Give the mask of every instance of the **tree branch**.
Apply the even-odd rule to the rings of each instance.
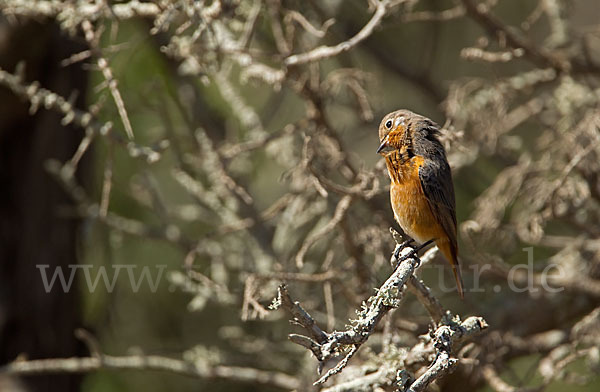
[[[103,354],[98,356],[81,358],[47,359],[24,361],[18,360],[0,367],[0,374],[6,374],[23,376],[53,373],[81,373],[105,369],[118,370],[156,370],[184,376],[205,379],[226,379],[236,381],[268,385],[285,389],[296,389],[300,387],[300,381],[296,378],[283,373],[265,371],[252,368],[223,366],[209,366],[192,362],[154,355],[112,356]]]
[[[334,46],[320,46],[308,52],[289,56],[284,61],[285,66],[292,66],[316,61],[335,56],[351,49],[370,36],[373,32],[375,28],[379,25],[389,9],[396,5],[405,1],[382,0],[376,2],[376,7],[375,12],[369,21],[356,35],[349,39]]]
[[[434,380],[452,371],[458,360],[450,357],[453,340],[486,329],[487,323],[481,317],[471,317],[461,324],[452,318],[450,314],[444,311],[439,302],[425,285],[414,277],[413,273],[420,263],[415,248],[398,243],[391,259],[392,266],[398,264],[395,255],[399,253],[400,263],[375,294],[368,299],[359,312],[357,320],[351,320],[351,326],[344,331],[324,332],[298,302],[292,299],[285,285],[280,285],[273,308],[283,307],[292,314],[292,321],[305,329],[310,336],[290,334],[290,340],[308,349],[315,355],[319,362],[318,368],[320,373],[326,362],[344,354],[343,359],[313,384],[322,384],[333,375],[338,373],[347,365],[348,361],[369,338],[385,314],[392,309],[398,307],[404,292],[404,285],[410,281],[416,292],[419,299],[428,310],[434,320],[445,322],[436,331],[431,345],[436,351],[436,358],[430,369],[415,381],[414,391],[422,391]]]

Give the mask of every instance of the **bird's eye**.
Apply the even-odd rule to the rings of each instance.
[[[392,120],[388,120],[385,124],[385,126],[387,129],[391,129],[392,125]]]

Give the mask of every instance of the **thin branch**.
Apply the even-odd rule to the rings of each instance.
[[[412,22],[435,21],[447,21],[459,18],[465,15],[466,12],[464,6],[460,5],[441,11],[423,11],[408,13],[400,17],[403,22]]]
[[[489,385],[493,389],[497,392],[530,392],[539,391],[543,389],[543,387],[525,388],[520,388],[509,384],[500,377],[495,368],[491,365],[485,365],[482,370],[482,374],[484,378]]]
[[[61,14],[76,15],[87,20],[94,21],[99,19],[105,16],[105,2],[81,3],[64,2],[44,0],[31,1],[13,0],[4,0],[2,5],[3,9],[3,13],[10,15],[26,15],[36,17],[42,16],[47,17],[55,17]],[[111,4],[110,12],[120,20],[130,19],[136,17],[157,17],[162,11],[159,5],[153,3],[143,2],[135,0],[124,3]]]
[[[312,337],[319,343],[322,343],[326,342],[328,338],[326,333],[318,326],[314,320],[302,307],[299,302],[293,300],[290,296],[286,285],[280,285],[278,289],[278,295],[276,305],[278,306],[282,306],[292,314],[294,322],[300,325],[311,333]]]
[[[97,63],[107,83],[109,89],[113,98],[127,135],[130,140],[134,139],[132,126],[123,100],[117,85],[117,81],[114,77],[111,69],[108,64],[108,61],[101,55],[100,50],[96,47],[98,38],[94,32],[92,24],[89,20],[84,20],[82,23],[82,28],[84,31],[86,40],[93,49],[97,58]]]
[[[108,144],[107,153],[104,170],[103,177],[103,182],[101,195],[101,199],[99,207],[99,216],[105,218],[107,215],[110,202],[110,198],[112,187],[113,179],[112,181],[113,171],[113,151],[114,149],[112,144]]]
[[[461,49],[460,55],[461,57],[471,61],[478,60],[486,62],[499,62],[503,63],[511,61],[524,55],[524,50],[521,48],[514,49],[509,51],[499,52],[494,52],[486,51],[480,48],[472,47],[468,48]]]
[[[308,52],[289,56],[284,60],[284,64],[288,67],[321,60],[325,58],[336,56],[341,53],[351,49],[370,36],[386,15],[387,11],[393,7],[404,1],[382,0],[376,2],[376,7],[375,12],[369,21],[356,35],[349,39],[334,46],[320,46]]]
[[[0,367],[0,374],[6,374],[20,376],[26,376],[48,374],[73,373],[85,373],[100,370],[153,370],[202,379],[221,379],[273,386],[289,390],[299,388],[301,384],[299,379],[283,373],[259,370],[254,368],[222,366],[202,366],[188,361],[153,355],[114,356],[103,354],[98,356],[77,358],[55,359],[47,359],[24,361],[18,360]]]
[[[346,194],[338,203],[332,218],[328,223],[311,234],[303,243],[295,258],[297,267],[300,268],[304,265],[304,256],[313,244],[335,229],[335,228],[344,217],[352,201],[352,197]]]
[[[450,356],[448,352],[444,351],[437,354],[435,361],[410,387],[406,392],[418,392],[425,391],[429,384],[454,370],[457,364],[458,360]]]
[[[410,277],[409,288],[412,291],[427,310],[435,324],[438,324],[442,319],[445,314],[445,312],[439,301],[432,294],[430,289],[420,280],[413,275]]]
[[[536,64],[542,67],[550,66],[558,71],[568,72],[571,68],[571,64],[568,59],[559,56],[535,44],[511,29],[489,12],[489,6],[485,4],[476,4],[471,0],[462,0],[468,14],[486,30],[489,35],[496,37],[500,34],[504,37],[507,43],[514,49],[522,48],[527,56]]]
[[[94,116],[91,112],[78,109],[70,102],[63,97],[47,89],[40,87],[39,81],[25,84],[21,77],[12,74],[0,68],[0,84],[7,87],[18,96],[26,100],[30,103],[30,107],[29,111],[33,116],[42,105],[46,109],[55,111],[63,116],[61,123],[66,126],[72,123],[86,130],[86,136],[90,133],[110,138],[110,140],[126,147],[129,155],[135,158],[143,158],[146,162],[151,163],[158,161],[161,156],[161,151],[166,147],[162,144],[151,147],[140,145],[122,138],[111,131],[113,127],[112,122],[101,123],[95,120]]]

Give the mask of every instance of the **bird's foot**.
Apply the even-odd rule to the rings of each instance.
[[[405,241],[397,247],[394,253],[394,256],[397,261],[395,266],[394,271],[398,268],[401,263],[411,257],[416,256],[417,262],[415,268],[418,268],[422,262],[418,256],[418,252],[429,245],[434,241],[433,239],[429,240],[417,247],[412,249],[409,253],[405,255],[401,258],[399,258],[400,251],[406,246],[412,242],[413,242],[412,238],[411,240]]]
[[[395,259],[398,260],[400,255],[401,250],[403,249],[410,244],[414,242],[414,240],[413,239],[409,239],[404,241],[397,246],[396,247],[393,254]]]

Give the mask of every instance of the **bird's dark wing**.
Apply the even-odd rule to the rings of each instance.
[[[433,215],[441,225],[448,237],[454,253],[456,254],[457,242],[457,226],[455,206],[455,197],[450,168],[445,160],[438,160],[426,159],[419,168],[419,177],[424,194],[427,199]]]

